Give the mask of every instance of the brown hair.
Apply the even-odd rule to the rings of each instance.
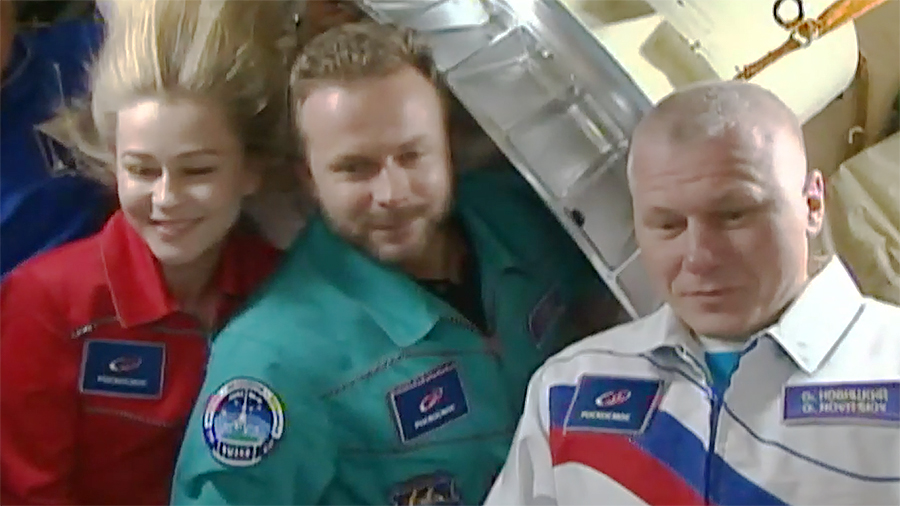
[[[364,21],[339,25],[315,37],[306,44],[292,67],[290,78],[290,96],[295,118],[299,108],[312,91],[324,84],[348,82],[369,78],[385,77],[407,66],[415,69],[435,84],[442,96],[444,88],[440,82],[430,48],[412,30],[398,28],[391,25],[381,25],[371,21]]]
[[[295,122],[299,119],[299,110],[312,91],[323,85],[387,76],[405,67],[414,68],[433,83],[444,104],[451,152],[457,171],[486,166],[503,166],[506,159],[459,101],[451,94],[439,75],[430,47],[414,31],[389,25],[380,25],[371,20],[340,25],[310,40],[305,46],[293,66],[290,79],[291,105]],[[300,145],[304,141],[301,134]]]

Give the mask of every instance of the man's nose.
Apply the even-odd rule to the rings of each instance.
[[[373,195],[374,200],[380,205],[389,207],[394,206],[404,201],[408,196],[410,189],[410,185],[408,169],[403,168],[394,162],[393,159],[388,159],[377,175],[374,182]]]
[[[721,240],[717,231],[704,224],[695,222],[689,222],[687,229],[687,252],[684,260],[686,268],[690,271],[698,274],[706,272],[716,267],[719,261],[720,249],[719,244]]]

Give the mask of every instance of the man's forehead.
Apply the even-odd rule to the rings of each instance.
[[[340,107],[334,108],[333,95],[324,94],[321,98],[321,105],[310,104],[317,111],[302,115],[301,122],[306,143],[315,143],[321,155],[327,153],[329,157],[364,156],[380,156],[388,152],[393,152],[400,148],[411,147],[421,144],[428,135],[428,130],[424,130],[418,121],[404,121],[399,114],[392,117],[372,116],[361,114],[344,114]]]
[[[365,89],[336,84],[334,85],[325,85],[312,91],[306,98],[297,112],[297,118],[301,131],[307,140],[315,138],[327,138],[330,145],[343,144],[356,135],[370,135],[373,130],[371,124],[379,121],[383,124],[389,120],[366,110],[366,101],[372,98],[365,95]]]
[[[329,112],[333,113],[346,106],[355,93],[363,92],[365,88],[354,86],[356,84],[351,82],[345,83],[338,83],[323,83],[311,91],[303,102],[300,111],[301,114],[319,114],[325,112]]]
[[[698,181],[699,188],[693,189],[678,185],[666,184],[649,184],[635,192],[634,201],[637,208],[643,210],[644,214],[652,212],[663,213],[688,213],[713,211],[726,207],[738,205],[750,205],[772,200],[772,188],[763,182],[746,179],[733,178],[725,180],[711,181]]]
[[[719,184],[753,184],[763,187],[771,186],[775,179],[770,152],[764,149],[757,149],[751,145],[745,145],[711,139],[699,142],[686,143],[663,139],[656,142],[650,142],[634,150],[631,157],[629,170],[633,190],[638,191],[649,189],[664,190],[671,187],[671,191],[679,191],[673,186],[701,180],[715,181]]]
[[[331,112],[341,109],[369,107],[394,109],[400,106],[411,106],[415,109],[422,109],[424,105],[433,102],[440,106],[440,98],[433,84],[412,67],[405,67],[388,74],[359,77],[342,81],[323,80],[309,92],[301,106],[300,114],[304,114],[306,111]]]

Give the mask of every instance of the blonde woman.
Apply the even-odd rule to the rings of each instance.
[[[171,476],[183,430],[204,377],[210,337],[274,268],[279,252],[241,224],[242,204],[289,159],[292,144],[286,116],[286,70],[280,44],[283,9],[279,2],[234,0],[119,1],[108,20],[108,35],[92,73],[89,120],[78,123],[77,145],[90,159],[107,161],[94,175],[116,187],[120,208],[98,234],[29,260],[11,273],[2,285],[0,335],[0,427],[2,504],[163,504],[168,502]]]

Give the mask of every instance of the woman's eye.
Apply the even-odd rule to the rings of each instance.
[[[159,169],[134,165],[126,165],[122,168],[124,168],[126,172],[140,178],[150,178],[154,177],[159,171]]]

